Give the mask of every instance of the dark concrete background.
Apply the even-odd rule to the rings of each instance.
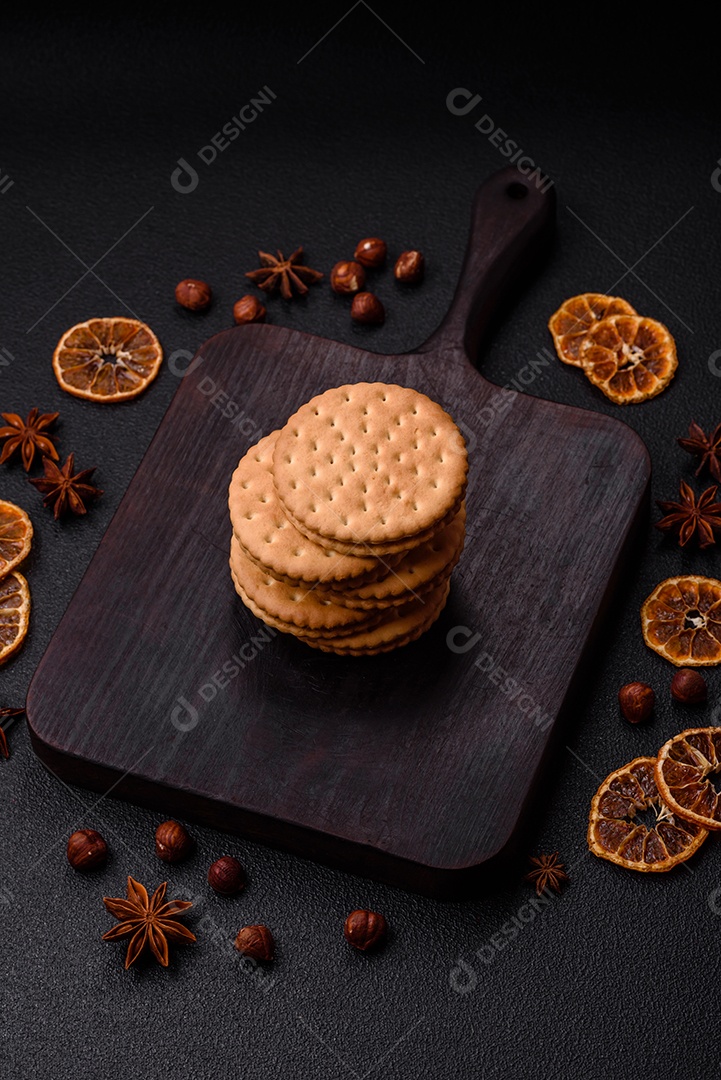
[[[433,15],[361,3],[227,16],[7,18],[0,36],[2,291],[0,402],[4,411],[59,410],[58,443],[82,468],[95,465],[104,496],[84,519],[55,523],[17,464],[2,467],[0,495],[29,509],[37,532],[27,572],[33,595],[32,625],[23,650],[0,672],[1,705],[17,704],[178,383],[168,364],[146,394],[128,406],[95,406],[61,393],[51,370],[52,349],[65,328],[87,317],[135,312],[158,332],[169,358],[226,327],[258,248],[306,246],[309,264],[326,271],[365,234],[383,235],[394,252],[415,245],[427,253],[428,279],[418,291],[400,292],[387,270],[378,288],[389,315],[380,331],[351,326],[347,303],[318,286],[304,302],[268,304],[272,322],[391,352],[413,348],[433,330],[449,303],[461,262],[472,192],[505,158],[474,125],[485,113],[554,178],[560,200],[556,251],[486,344],[482,369],[496,383],[528,379],[526,364],[550,344],[545,321],[565,296],[584,290],[614,291],[669,326],[678,343],[680,373],[662,398],[620,412],[576,372],[554,362],[538,368],[527,392],[624,417],[646,440],[654,465],[653,496],[672,499],[693,463],[674,443],[694,418],[707,428],[721,420],[719,193],[711,181],[721,150],[709,28],[672,26],[593,11],[586,24],[576,15],[447,11]],[[718,575],[718,552],[681,551],[649,525],[642,552],[619,595],[579,702],[548,772],[529,836],[529,852],[560,850],[572,880],[562,897],[529,909],[530,887],[518,879],[494,883],[474,902],[441,905],[198,827],[196,856],[169,871],[152,853],[158,815],[61,784],[36,761],[22,723],[10,731],[11,760],[0,764],[0,1062],[6,1078],[122,1077],[384,1078],[641,1076],[703,1078],[718,1074],[718,945],[721,934],[721,850],[711,838],[691,864],[668,875],[634,875],[587,855],[585,833],[589,799],[607,772],[687,726],[717,722],[721,680],[710,671],[710,704],[692,713],[669,700],[670,667],[642,644],[637,609],[658,580],[685,571]],[[122,894],[128,872],[152,887],[169,876],[171,894],[194,898],[198,946],[176,950],[168,972],[149,964],[124,972],[122,946],[99,941],[111,923],[100,896]],[[381,909],[393,927],[389,946],[374,958],[354,954],[341,939],[342,917],[355,905]],[[278,938],[278,961],[264,977],[245,972],[228,943],[241,924],[267,922]],[[100,829],[113,849],[107,869],[82,878],[64,860],[66,836],[82,825]],[[220,901],[204,885],[206,865],[224,851],[246,864],[251,884],[239,900]],[[617,687],[634,678],[653,683],[660,703],[650,725],[633,729],[618,716]],[[208,166],[196,154],[265,85],[276,97]],[[189,274],[211,282],[216,300],[208,315],[194,316],[174,306],[173,285]],[[183,195],[169,181],[180,157],[195,163],[199,185]],[[452,115],[445,98],[457,86],[483,96],[471,114]]]

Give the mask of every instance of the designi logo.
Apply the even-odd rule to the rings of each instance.
[[[176,191],[182,194],[189,193],[195,190],[199,182],[199,176],[196,170],[188,163],[186,159],[181,157],[178,161],[178,166],[171,175],[171,184]]]
[[[266,85],[247,103],[210,138],[209,142],[198,149],[196,155],[206,166],[210,166],[216,159],[219,153],[224,152],[257,117],[276,99],[277,95]],[[184,156],[177,160],[177,166],[171,174],[170,181],[174,190],[181,194],[191,193],[197,188],[199,181],[198,171]]]
[[[178,704],[174,706],[171,712],[171,722],[176,729],[182,732],[188,732],[197,726],[200,716],[199,711],[182,695],[177,698]]]

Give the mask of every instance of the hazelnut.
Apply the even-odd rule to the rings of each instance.
[[[698,704],[707,700],[707,686],[704,678],[699,672],[685,667],[677,671],[671,682],[671,695],[678,702],[684,704]]]
[[[264,322],[266,317],[267,311],[263,304],[254,295],[245,295],[236,302],[233,307],[233,316],[236,324],[240,324]]]
[[[394,271],[395,278],[399,281],[405,283],[416,283],[422,280],[424,273],[424,258],[421,252],[413,250],[401,253],[395,264]]]
[[[192,311],[203,311],[209,307],[212,299],[212,293],[209,285],[205,282],[193,279],[184,279],[175,287],[175,298],[180,305]]]
[[[208,871],[208,882],[214,891],[224,896],[232,896],[242,891],[246,883],[246,876],[243,868],[238,860],[230,856],[224,856],[213,862]]]
[[[331,269],[330,280],[332,289],[337,293],[343,295],[348,295],[356,293],[362,290],[365,284],[365,272],[363,267],[360,263],[353,261],[340,261]]]
[[[172,819],[159,824],[155,834],[156,846],[156,853],[161,860],[170,863],[180,862],[190,854],[193,846],[193,842],[187,830],[180,824]]]
[[[375,237],[362,240],[357,244],[354,255],[355,260],[368,268],[377,268],[383,265],[385,261],[387,253],[387,247],[384,241]]]
[[[107,859],[108,851],[106,841],[97,831],[89,829],[75,831],[70,837],[67,846],[67,857],[70,864],[74,869],[83,871],[93,869],[104,865]]]
[[[634,682],[624,686],[619,690],[618,697],[620,708],[625,719],[631,723],[643,722],[649,718],[653,710],[655,702],[655,695],[653,690],[649,685],[639,682]]]
[[[243,954],[253,959],[261,961],[271,961],[274,957],[274,940],[270,930],[265,926],[261,924],[243,927],[238,933],[235,940],[235,948]]]
[[[378,325],[382,325],[385,320],[385,312],[383,304],[372,292],[360,292],[354,296],[351,308],[351,317],[355,322]]]
[[[346,941],[357,949],[363,951],[368,951],[378,946],[384,941],[387,931],[387,924],[383,915],[369,910],[359,909],[351,912],[346,919],[344,926],[344,934]]]

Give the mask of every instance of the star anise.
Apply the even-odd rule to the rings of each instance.
[[[702,549],[715,544],[714,530],[721,530],[721,503],[714,502],[718,486],[709,487],[697,498],[689,485],[680,481],[680,502],[657,501],[657,505],[664,511],[665,515],[655,526],[662,531],[678,531],[678,543],[683,548],[696,534],[699,545]]]
[[[47,457],[42,458],[45,474],[43,478],[28,480],[45,495],[43,505],[53,507],[56,520],[69,509],[76,514],[81,515],[87,513],[84,501],[103,494],[102,490],[87,483],[97,467],[89,468],[74,475],[74,454],[70,454],[61,469]]]
[[[145,887],[129,875],[127,887],[127,899],[104,897],[103,901],[108,911],[122,921],[103,935],[103,940],[115,940],[130,936],[125,962],[126,970],[136,961],[145,948],[149,947],[157,961],[167,968],[169,961],[168,941],[187,943],[196,941],[195,935],[176,918],[194,905],[188,901],[165,901],[167,881],[160,885],[150,899]]]
[[[259,250],[258,254],[262,265],[259,269],[249,272],[245,275],[262,290],[272,294],[278,287],[282,297],[287,300],[292,299],[294,291],[300,295],[305,295],[309,291],[306,283],[315,284],[325,275],[302,264],[303,248],[299,247],[286,260],[281,251],[277,251],[277,257]]]
[[[6,439],[0,458],[0,464],[6,461],[19,449],[25,471],[29,471],[33,462],[36,451],[58,461],[58,453],[51,439],[44,432],[57,418],[59,413],[48,413],[40,414],[38,408],[32,408],[24,422],[18,414],[6,413],[1,414],[7,425],[0,428],[0,439]]]
[[[569,880],[564,868],[564,864],[558,859],[558,851],[550,855],[542,855],[538,857],[532,857],[529,862],[535,867],[525,875],[525,880],[535,883],[537,895],[542,895],[545,890],[550,887],[560,894],[562,884]]]
[[[695,475],[699,475],[706,465],[714,478],[721,484],[721,425],[720,423],[708,438],[702,428],[696,422],[690,422],[688,437],[677,438],[678,444],[689,453],[701,455],[701,459]]]
[[[0,709],[0,755],[6,759],[10,756],[6,733],[3,726],[4,722],[8,720],[12,723],[20,716],[25,714],[25,708],[14,709],[5,707]]]

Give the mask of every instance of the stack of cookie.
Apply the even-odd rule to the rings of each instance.
[[[437,619],[447,600],[450,576],[464,546],[467,456],[463,438],[448,414],[437,404],[413,389],[379,383],[359,383],[328,390],[301,407],[282,429],[262,438],[239,462],[230,485],[229,504],[232,527],[230,569],[237,593],[254,614],[275,629],[293,634],[315,648],[344,655],[370,655],[391,650],[417,639]]]

